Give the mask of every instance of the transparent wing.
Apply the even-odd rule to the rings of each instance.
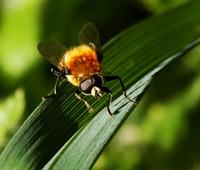
[[[42,56],[43,56],[52,64],[57,67],[60,61],[64,54],[65,54],[66,50],[65,46],[60,43],[54,42],[42,42],[38,44],[38,50]]]
[[[95,47],[97,54],[100,54],[101,52],[101,47],[100,36],[98,31],[96,27],[93,23],[86,23],[82,28],[80,32],[79,33],[79,43],[82,44],[88,44],[92,43],[96,46]]]

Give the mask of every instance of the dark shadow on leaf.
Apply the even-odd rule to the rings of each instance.
[[[35,161],[36,165],[36,169],[40,170],[55,154],[71,137],[74,133],[78,130],[79,126],[75,119],[72,119],[72,117],[67,116],[63,114],[62,110],[57,109],[56,112],[52,111],[54,106],[50,106],[39,116],[37,121],[41,126],[41,127],[38,132],[39,133],[35,136],[36,138],[32,140],[35,141],[39,138],[41,138],[38,145],[36,149],[34,150],[35,154],[38,154]],[[54,123],[55,121],[60,123]],[[52,115],[56,115],[56,117],[54,116]]]

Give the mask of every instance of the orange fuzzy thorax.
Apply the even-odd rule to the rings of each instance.
[[[77,85],[81,80],[89,77],[92,75],[100,72],[101,68],[100,64],[97,58],[97,55],[94,49],[93,49],[87,45],[81,45],[77,47],[75,47],[66,52],[65,56],[64,57],[64,62],[67,67],[68,70],[70,70],[70,74],[72,75],[75,82],[72,81],[71,83],[75,85]]]

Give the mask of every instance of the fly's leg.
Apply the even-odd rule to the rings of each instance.
[[[107,109],[108,113],[112,116],[114,115],[111,111],[110,109],[110,105],[112,101],[112,95],[111,90],[106,87],[102,87],[102,91],[108,94],[109,96],[108,102],[107,105]]]
[[[58,71],[53,68],[52,67],[51,72],[57,76],[56,82],[54,86],[54,91],[52,95],[50,95],[42,97],[42,100],[46,100],[46,99],[54,97],[57,93],[58,86],[61,79],[61,74],[62,76],[61,72]]]
[[[78,99],[81,101],[83,101],[87,108],[89,112],[93,112],[94,111],[90,104],[83,98],[81,96],[81,92],[78,88],[75,93],[75,95],[77,98]]]
[[[128,97],[126,91],[125,87],[122,80],[119,76],[104,76],[104,80],[107,81],[118,80],[120,83],[122,90],[123,93],[126,98],[130,101],[135,103],[136,102],[135,99],[133,100]]]

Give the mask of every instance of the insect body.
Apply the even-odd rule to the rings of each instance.
[[[54,94],[49,96],[43,97],[45,99],[56,95],[57,89],[58,84],[61,78],[67,79],[73,85],[78,87],[74,95],[80,100],[84,102],[87,107],[88,111],[93,111],[92,107],[89,104],[81,95],[82,94],[87,95],[91,95],[96,98],[101,97],[103,93],[109,93],[109,98],[107,106],[108,111],[111,116],[112,114],[109,107],[112,100],[112,95],[111,90],[104,86],[106,81],[111,81],[117,79],[120,83],[124,94],[127,99],[131,100],[127,97],[125,88],[121,79],[119,76],[106,76],[102,74],[101,69],[101,63],[102,57],[100,39],[99,34],[93,23],[88,23],[84,25],[79,34],[79,46],[74,47],[69,50],[66,49],[65,46],[59,43],[47,42],[43,42],[39,43],[38,48],[40,54],[44,56],[48,61],[56,67],[51,70],[57,77],[57,80],[54,89]]]

